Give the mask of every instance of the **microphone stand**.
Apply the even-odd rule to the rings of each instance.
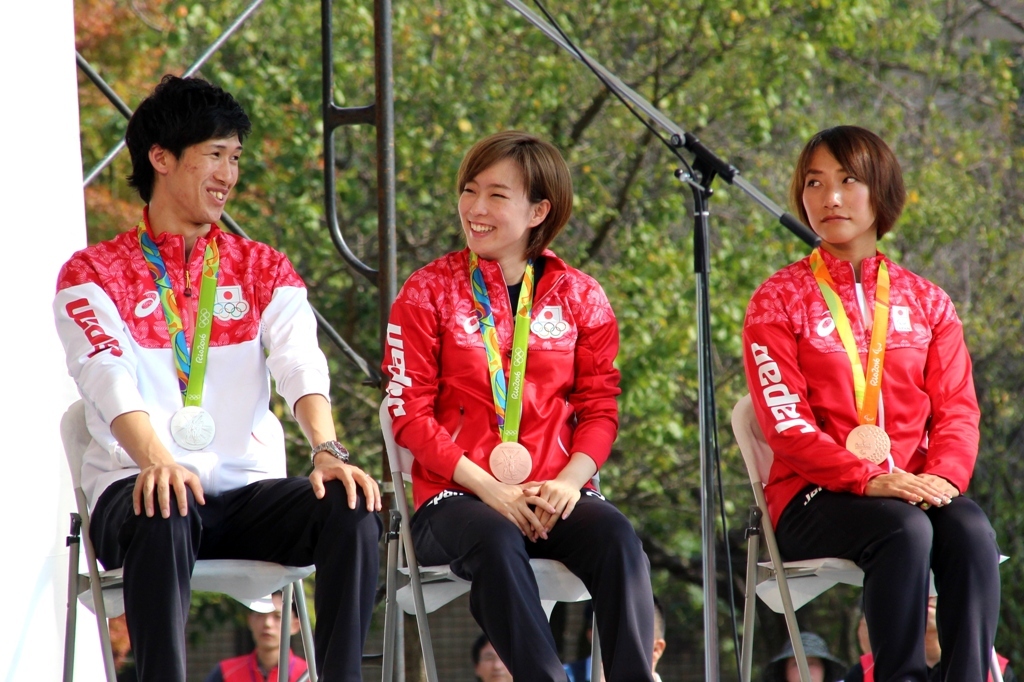
[[[735,167],[718,157],[695,137],[670,120],[649,102],[626,85],[608,70],[565,39],[560,31],[528,9],[518,0],[504,0],[507,4],[544,33],[550,39],[592,70],[602,82],[622,100],[631,104],[669,134],[668,146],[677,157],[683,148],[695,155],[691,170],[676,170],[676,177],[690,186],[694,202],[694,268],[696,275],[701,494],[701,524],[703,555],[705,681],[719,681],[717,602],[715,572],[715,516],[713,486],[717,449],[717,425],[712,367],[713,342],[711,336],[708,274],[710,265],[708,200],[713,193],[711,186],[716,176],[739,188],[809,246],[816,247],[821,239],[796,218],[783,210],[743,178]]]

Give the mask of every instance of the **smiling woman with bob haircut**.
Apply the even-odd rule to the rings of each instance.
[[[569,220],[574,199],[569,168],[556,148],[532,135],[509,130],[480,140],[467,154],[457,175],[458,213],[467,248],[442,257],[411,275],[392,307],[384,371],[391,376],[388,400],[396,441],[414,453],[413,489],[416,512],[411,523],[416,552],[423,564],[450,564],[456,574],[472,581],[470,604],[474,617],[515,679],[536,682],[567,680],[528,560],[541,557],[560,561],[583,580],[593,598],[607,680],[611,682],[652,681],[653,605],[648,559],[630,522],[594,488],[591,480],[609,455],[618,427],[619,374],[613,364],[618,348],[617,320],[598,282],[567,264],[546,248]]]
[[[749,389],[760,425],[775,456],[765,491],[780,550],[786,561],[832,556],[854,560],[865,572],[863,598],[875,664],[874,680],[928,680],[924,643],[930,571],[937,589],[943,681],[987,680],[999,609],[1000,588],[995,534],[983,510],[965,495],[979,450],[979,411],[962,326],[949,297],[936,285],[898,265],[876,250],[877,241],[894,226],[904,206],[905,192],[899,163],[883,140],[863,127],[837,126],[815,134],[800,154],[790,189],[793,206],[823,241],[811,255],[777,272],[756,291],[748,307],[744,331],[744,361]]]

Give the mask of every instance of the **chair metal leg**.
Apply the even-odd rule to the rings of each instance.
[[[395,643],[395,649],[396,653],[395,660],[395,673],[394,678],[395,682],[405,682],[406,678],[405,628],[401,609],[398,612],[399,621],[397,624],[397,633]]]
[[[78,598],[80,542],[81,538],[81,516],[76,513],[70,513],[71,522],[70,531],[65,543],[69,548],[69,557],[66,624],[65,633],[63,682],[71,682],[73,678],[76,630],[77,626],[77,608]]]
[[[597,624],[596,613],[592,621],[592,638],[591,673],[590,678],[591,682],[602,682],[604,678],[603,675],[603,667],[601,657],[600,645]]]
[[[281,622],[279,655],[278,676],[287,679],[290,660],[290,641],[293,586],[290,582],[282,588],[282,615]]]
[[[386,581],[385,614],[382,669],[382,682],[393,682],[395,678],[394,660],[398,629],[401,625],[396,601],[398,566],[399,542],[402,518],[400,513],[392,508],[390,515],[389,530],[387,536],[387,558]]]
[[[90,585],[93,596],[94,607],[101,643],[105,673],[108,682],[116,682],[116,674],[113,661],[112,649],[98,565],[90,535],[90,526],[88,516],[83,513],[81,518],[82,522],[82,534],[90,576]],[[77,505],[80,512],[88,509],[88,502],[81,488],[76,488],[75,492]]]
[[[990,669],[990,679],[994,682],[1002,682],[1004,680],[995,648],[993,648],[991,652]]]
[[[302,641],[304,654],[308,665],[308,675],[310,682],[318,682],[318,676],[315,666],[315,652],[312,629],[302,581],[301,579],[293,583],[294,588],[293,595],[300,622],[300,633]]]
[[[409,524],[405,524],[400,533],[410,576],[410,584],[412,588],[417,626],[420,642],[427,682],[439,682],[429,629],[428,615],[425,607],[418,561],[417,561],[409,528]],[[403,519],[410,519],[409,506],[405,494],[404,481],[400,484],[396,481],[395,499],[400,513]]]
[[[761,515],[760,509],[755,506],[750,508],[748,526],[745,532],[748,544],[743,622],[743,632],[741,648],[741,665],[740,678],[741,682],[751,682],[753,646],[754,620],[756,608],[756,585],[757,581]]]
[[[427,680],[427,682],[439,682],[436,667],[429,628],[428,615],[425,607],[418,561],[413,550],[411,536],[407,529],[402,535],[406,551],[406,556],[409,569],[416,613],[416,619]]]
[[[799,671],[801,682],[811,682],[808,666],[790,591],[782,560],[770,521],[762,519],[761,527],[779,589],[788,631]],[[767,504],[763,492],[755,487],[754,492],[758,506],[762,509],[767,509]]]

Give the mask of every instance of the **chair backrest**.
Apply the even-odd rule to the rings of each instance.
[[[757,421],[750,395],[746,394],[737,402],[732,413],[732,426],[735,437],[742,454],[752,486],[763,486],[768,479],[774,456]]]
[[[81,472],[85,452],[92,440],[92,436],[88,430],[86,422],[84,401],[80,399],[70,405],[61,419],[60,432],[74,488],[81,489]]]
[[[386,397],[380,407],[379,416],[392,476],[400,475],[404,481],[411,482],[412,478],[411,472],[414,458],[411,452],[407,449],[398,445],[395,440],[392,425],[392,418],[388,406],[388,401]]]

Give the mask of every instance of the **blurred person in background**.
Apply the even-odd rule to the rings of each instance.
[[[936,613],[937,596],[931,596],[928,601],[927,612],[927,626],[925,636],[925,657],[928,668],[928,682],[942,682],[940,665],[941,654]],[[844,682],[874,682],[874,663],[866,620],[862,613],[858,628],[858,640],[862,653],[860,659],[845,673]],[[1004,682],[1016,682],[1017,679],[1005,656],[997,655]],[[993,678],[990,672],[988,679],[990,682]]]
[[[480,682],[513,682],[511,674],[488,640],[485,634],[481,634],[473,644],[471,651],[476,679]]]
[[[269,611],[251,610],[247,617],[247,624],[256,647],[250,653],[223,661],[211,671],[204,682],[279,682],[278,669],[282,639],[282,595],[277,591],[272,597],[272,607]],[[307,662],[289,650],[289,661],[288,682],[297,682],[307,670]],[[289,637],[298,633],[300,628],[300,623],[293,603]]]
[[[844,663],[831,654],[823,638],[814,633],[802,632],[801,639],[807,659],[811,682],[842,682],[842,674],[846,667]],[[799,670],[791,642],[787,640],[784,646],[765,668],[762,682],[800,682]]]

